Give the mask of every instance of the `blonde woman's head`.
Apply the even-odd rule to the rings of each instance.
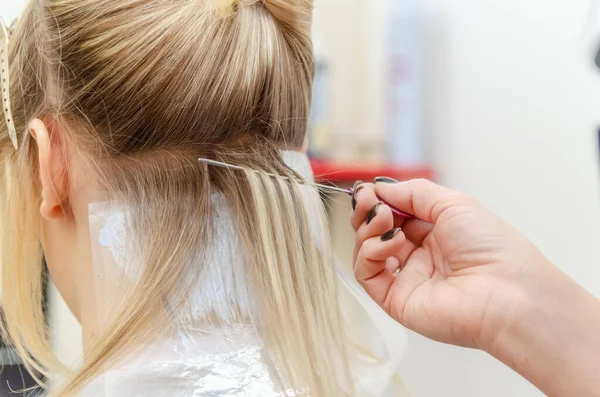
[[[210,233],[211,194],[218,192],[224,196],[240,226],[239,233],[246,246],[245,261],[265,310],[259,316],[259,331],[290,386],[308,386],[315,395],[342,395],[335,379],[342,378],[333,363],[345,355],[333,274],[327,254],[315,247],[293,172],[283,164],[279,149],[301,149],[306,135],[313,71],[311,32],[312,0],[30,0],[12,33],[9,52],[12,109],[20,148],[15,152],[5,125],[0,122],[0,153],[2,158],[1,219],[2,289],[8,335],[30,367],[44,374],[57,365],[48,348],[42,305],[43,275],[42,254],[46,258],[51,275],[74,315],[87,324],[82,307],[94,303],[79,282],[93,277],[86,260],[87,206],[91,195],[102,190],[126,202],[131,209],[135,238],[144,248],[145,271],[129,298],[129,305],[121,310],[108,328],[90,329],[83,368],[72,376],[60,395],[73,395],[105,366],[129,349],[138,336],[158,327],[165,297],[181,290],[181,264],[202,248]],[[288,183],[252,173],[239,173],[199,166],[197,157],[207,157],[291,177]]]

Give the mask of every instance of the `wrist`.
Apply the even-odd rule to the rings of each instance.
[[[599,301],[543,258],[518,285],[510,285],[503,291],[510,302],[502,320],[497,323],[502,324],[492,341],[485,350],[512,368],[530,381],[549,396],[583,395],[590,396],[600,395],[597,386],[600,373],[600,352],[600,305]]]

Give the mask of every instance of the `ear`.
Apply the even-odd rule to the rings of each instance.
[[[63,149],[60,140],[60,136],[57,125],[53,123],[47,124],[43,121],[39,119],[34,119],[29,124],[29,130],[37,145],[39,168],[42,191],[42,201],[40,209],[41,214],[45,219],[50,220],[59,218],[65,215],[64,210],[68,208],[69,188],[68,183],[67,164]]]

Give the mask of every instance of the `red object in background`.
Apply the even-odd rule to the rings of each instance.
[[[311,159],[312,168],[317,182],[341,183],[352,184],[356,181],[360,180],[368,182],[379,176],[385,176],[393,178],[400,181],[421,178],[430,179],[434,179],[435,175],[433,168],[424,166],[411,166],[407,167],[403,166],[387,165],[376,165],[345,163],[340,163]]]

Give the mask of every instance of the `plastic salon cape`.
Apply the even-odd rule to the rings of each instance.
[[[125,364],[117,365],[91,381],[80,394],[86,397],[189,397],[195,396],[220,397],[256,396],[264,397],[309,395],[311,394],[277,390],[269,377],[269,371],[261,360],[261,348],[253,327],[233,326],[224,333],[200,327],[194,335],[157,342]],[[364,397],[393,397],[407,395],[398,375],[398,368],[406,349],[406,335],[404,329],[385,314],[368,296],[355,280],[349,265],[338,264],[340,300],[346,329],[351,339],[360,342],[361,349],[351,353],[351,368],[355,381],[356,396]],[[205,272],[192,300],[199,303],[198,313],[209,310],[225,314],[232,295],[242,296],[236,304],[243,310],[251,305],[239,291],[239,284],[235,279],[243,267],[236,256],[238,251],[227,230],[235,230],[226,208],[219,208],[215,214],[217,229]],[[90,210],[101,223],[96,234],[91,234],[101,248],[109,252],[118,265],[122,255],[123,224],[125,217],[122,211],[108,210],[90,205]],[[284,157],[288,165],[309,181],[314,180],[308,159],[303,153],[285,151]],[[123,274],[132,273],[126,267]]]

